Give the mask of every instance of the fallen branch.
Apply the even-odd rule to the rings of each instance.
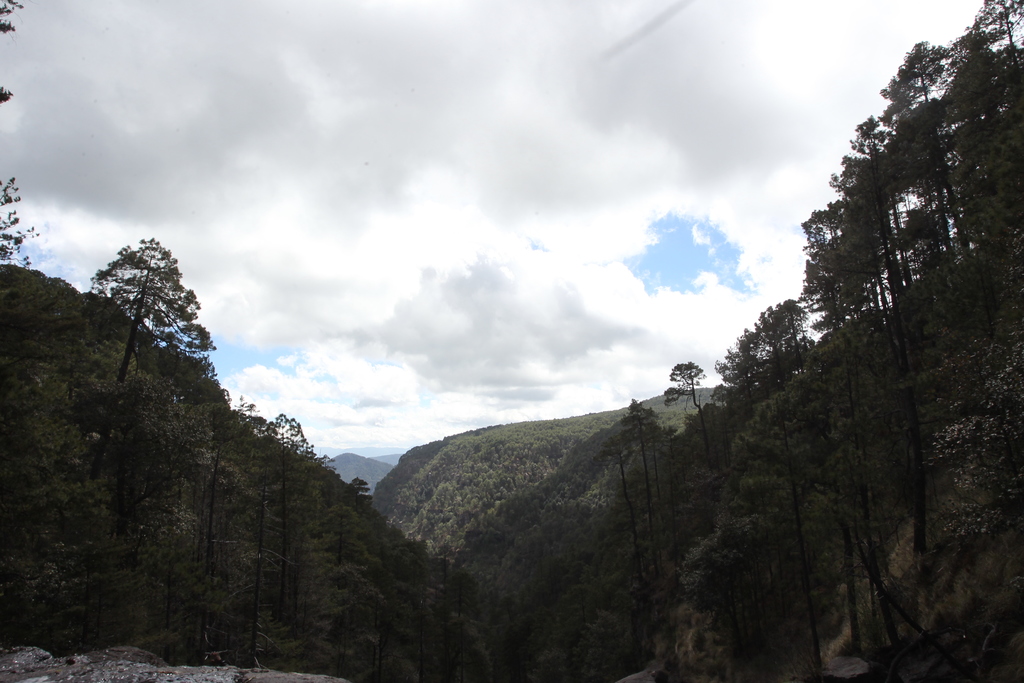
[[[920,634],[920,639],[935,649],[953,668],[972,681],[978,681],[978,678],[951,655],[942,646],[928,631],[921,626],[902,608],[885,587],[881,578],[873,569],[868,562],[862,547],[858,546],[858,551],[867,570],[869,580],[878,592],[879,596],[887,600],[905,622]],[[895,667],[890,667],[889,677],[886,682],[890,681]],[[905,655],[908,648],[897,655],[897,659]]]

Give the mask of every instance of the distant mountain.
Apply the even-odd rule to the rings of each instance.
[[[427,542],[434,552],[461,554],[473,564],[473,572],[487,584],[507,589],[526,579],[533,565],[527,560],[548,554],[586,528],[596,511],[605,507],[612,496],[609,463],[596,463],[594,457],[605,439],[618,429],[618,423],[627,410],[623,409],[563,419],[520,423],[482,428],[411,449],[377,487],[373,505],[409,535]],[[690,411],[678,404],[666,408],[661,396],[643,402],[660,414],[663,425],[682,426]],[[701,390],[702,402],[707,400],[711,390]]]
[[[327,464],[338,473],[342,480],[350,483],[355,477],[366,481],[370,488],[370,493],[374,493],[377,483],[392,469],[392,465],[379,459],[365,457],[352,453],[343,453],[330,459]]]
[[[401,452],[384,455],[377,455],[367,456],[372,459],[385,462],[392,466],[396,466],[403,455],[404,455],[405,451]]]
[[[350,447],[342,448],[317,446],[315,450],[320,455],[324,455],[330,458],[343,453],[353,453],[368,458],[379,459],[396,457],[404,453],[406,449],[399,447]]]

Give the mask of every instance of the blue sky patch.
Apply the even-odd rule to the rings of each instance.
[[[720,282],[740,291],[748,290],[745,284],[736,274],[740,253],[715,226],[705,220],[669,214],[651,224],[651,229],[658,237],[658,243],[649,246],[641,256],[629,260],[625,263],[635,275],[643,281],[648,292],[653,293],[658,287],[666,287],[679,292],[693,291],[693,280],[702,272],[714,272],[718,277]],[[694,227],[702,237],[701,243],[694,239]]]
[[[261,349],[231,343],[222,337],[214,335],[213,341],[217,349],[209,355],[216,369],[218,378],[222,381],[228,377],[249,367],[257,365],[262,365],[268,368],[275,368],[286,374],[294,374],[294,369],[286,366],[280,366],[277,362],[278,358],[293,354],[297,350],[286,347],[274,347],[266,349]]]

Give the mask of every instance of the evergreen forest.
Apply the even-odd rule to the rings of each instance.
[[[175,662],[199,664],[212,653],[233,664],[323,673],[361,682],[611,683],[651,665],[678,681],[813,681],[836,656],[861,655],[883,667],[878,680],[901,680],[898,666],[912,652],[930,652],[944,672],[912,680],[1024,681],[1024,45],[1024,1],[985,0],[971,29],[950,45],[917,44],[882,92],[888,106],[859,125],[832,185],[836,198],[804,221],[806,271],[802,295],[762,311],[715,366],[722,384],[708,388],[705,369],[686,359],[666,371],[665,394],[607,413],[481,429],[413,448],[369,495],[364,481],[342,482],[287,415],[266,419],[248,405],[232,405],[209,359],[211,341],[172,254],[155,239],[122,249],[84,292],[31,268],[20,252],[14,179],[4,185],[0,265],[0,647],[29,644],[62,654],[126,643]]]

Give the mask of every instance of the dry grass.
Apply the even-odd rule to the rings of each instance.
[[[1009,641],[1004,651],[1004,661],[993,669],[991,679],[992,683],[1018,683],[1024,680],[1024,630],[1014,635]]]
[[[998,657],[985,656],[982,680],[1003,683],[1024,681],[1024,536],[1014,533],[972,539],[970,543],[939,545],[922,558],[913,555],[908,528],[888,555],[888,583],[895,597],[920,625],[930,630],[952,628],[964,634],[957,655],[962,658],[983,658],[983,643],[994,626],[997,634],[988,641]],[[681,604],[669,614],[670,626],[657,650],[661,660],[677,662],[684,680],[693,683],[735,683],[752,680],[764,681],[809,680],[816,674],[811,660],[806,621],[799,618],[776,624],[759,650],[760,654],[748,658],[735,656],[730,638],[709,617]],[[844,603],[843,587],[837,586],[831,608],[819,622],[823,664],[836,656],[852,654],[848,620],[837,608]],[[879,613],[872,611],[867,583],[858,586],[860,623],[863,650],[869,651],[886,644]],[[897,617],[901,634],[909,637],[917,634]]]
[[[1008,533],[997,537],[981,537],[968,544],[951,545],[935,551],[929,565],[920,568],[914,577],[917,596],[917,607],[926,626],[934,628],[957,625],[964,627],[979,624],[1021,620],[1021,594],[1014,580],[1024,575],[1024,540],[1017,533]]]
[[[670,616],[674,640],[659,643],[657,655],[659,659],[678,662],[683,681],[690,683],[743,683],[749,681],[808,680],[816,674],[810,653],[810,644],[805,621],[791,620],[775,625],[768,641],[759,648],[759,653],[751,657],[736,657],[731,641],[715,625],[711,617],[695,611],[686,604],[676,606]]]
[[[893,555],[892,565],[897,582],[902,587],[904,603],[923,627],[930,629],[953,628],[963,632],[965,649],[959,655],[985,659],[985,667],[992,653],[984,656],[983,647],[987,635],[994,627],[995,635],[988,644],[996,650],[998,665],[983,679],[1001,683],[1024,682],[1024,603],[1021,590],[1024,586],[1024,539],[1020,534],[1009,532],[1000,535],[975,537],[968,542],[951,543],[936,548],[923,558],[907,557],[903,554]]]

